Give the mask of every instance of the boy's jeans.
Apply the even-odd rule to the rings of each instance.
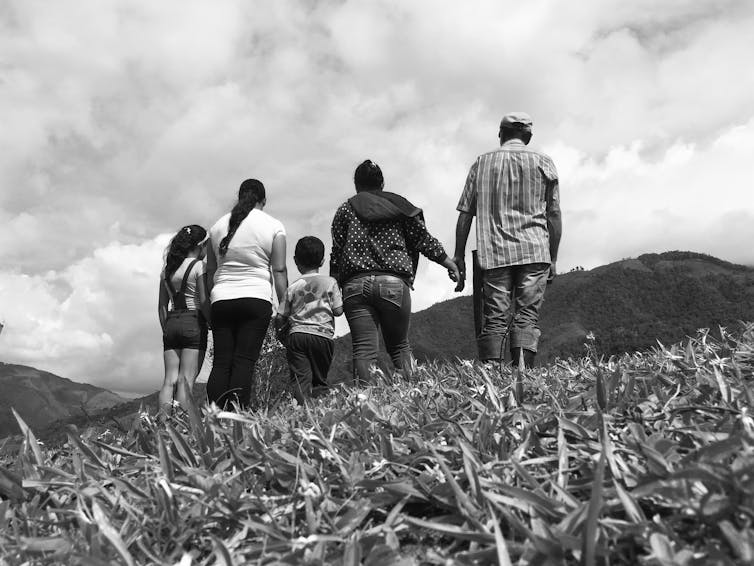
[[[343,287],[344,311],[350,327],[353,347],[354,377],[363,384],[370,381],[370,366],[377,362],[380,329],[387,349],[396,368],[403,371],[405,377],[410,377],[413,373],[415,365],[408,339],[411,304],[410,288],[403,280],[395,276],[370,274],[356,277],[347,281]]]
[[[510,348],[522,348],[533,352],[537,351],[540,332],[538,325],[539,313],[544,297],[550,265],[545,262],[496,268],[482,271],[483,289],[483,310],[481,330],[476,339],[480,360],[504,360],[503,349],[510,324],[511,332]]]

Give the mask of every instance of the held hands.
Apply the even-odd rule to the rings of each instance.
[[[459,279],[457,280],[457,284],[455,288],[455,292],[462,292],[465,286],[466,276],[466,271],[465,258],[462,256],[457,256],[453,258],[453,261],[457,266],[459,273]]]
[[[443,264],[448,270],[448,275],[451,280],[457,283],[455,290],[457,292],[461,291],[464,287],[465,281],[465,264],[463,258],[459,258],[457,257],[452,259],[448,257]]]
[[[451,280],[455,282],[459,281],[461,276],[458,267],[454,261],[450,257],[446,257],[442,264],[448,271],[448,275]]]

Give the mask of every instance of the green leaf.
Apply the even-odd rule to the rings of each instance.
[[[21,477],[0,465],[0,495],[14,501],[20,501],[24,496]],[[0,521],[2,521],[4,517],[0,516]]]
[[[729,521],[725,520],[720,522],[719,526],[726,540],[733,550],[737,557],[745,562],[750,564],[754,562],[754,531],[748,527],[740,531],[735,528]]]
[[[603,501],[602,493],[603,489],[602,485],[606,458],[604,450],[600,453],[600,457],[595,469],[591,494],[586,521],[584,526],[582,544],[582,561],[584,566],[595,566],[596,562],[596,545],[599,537],[598,526],[598,520],[602,511]]]
[[[469,531],[455,525],[405,516],[402,520],[419,527],[439,532],[444,535],[463,540],[473,541],[478,543],[489,544],[495,543],[495,536],[489,533],[473,531]]]
[[[495,540],[498,562],[499,566],[512,566],[512,562],[508,551],[506,542],[502,534],[498,520],[491,506],[488,505],[489,512],[492,517]]]
[[[37,466],[42,466],[44,462],[43,456],[39,445],[35,435],[15,409],[11,407],[11,410],[20,428],[25,440],[25,447],[30,449],[34,460]]]
[[[93,517],[97,524],[99,530],[118,552],[128,566],[135,566],[134,560],[117,530],[113,527],[105,514],[96,501],[92,501],[92,509]]]
[[[24,551],[29,552],[37,552],[46,553],[50,552],[59,553],[66,553],[71,551],[71,544],[65,539],[61,537],[21,537],[20,539],[21,545]]]

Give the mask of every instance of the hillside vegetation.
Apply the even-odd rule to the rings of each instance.
[[[77,383],[65,378],[27,366],[0,362],[0,435],[0,439],[19,430],[11,409],[15,409],[32,427],[42,427],[53,421],[79,416],[84,417],[122,403],[126,400],[113,392],[89,384]]]
[[[658,339],[664,343],[674,343],[694,334],[698,328],[715,328],[719,325],[733,327],[739,320],[754,320],[754,268],[733,264],[705,254],[675,251],[658,254],[646,254],[584,271],[576,271],[559,275],[547,290],[540,320],[542,335],[539,346],[538,361],[544,363],[581,354],[586,335],[592,332],[596,337],[596,345],[603,354],[614,355],[652,348]],[[448,360],[474,358],[476,353],[472,298],[467,295],[440,303],[412,315],[410,341],[419,360]],[[336,342],[336,361],[330,375],[338,381],[350,374],[350,335]],[[418,285],[415,294],[423,292]]]
[[[162,423],[143,413],[126,435],[101,428],[69,433],[67,442],[58,448],[41,446],[21,421],[26,440],[17,455],[8,455],[0,466],[0,513],[6,520],[0,535],[0,564],[338,564],[349,565],[479,564],[744,565],[754,561],[754,422],[750,414],[754,365],[754,324],[732,335],[723,330],[718,340],[703,330],[684,343],[609,359],[598,358],[590,342],[590,355],[536,369],[521,376],[523,392],[518,392],[512,370],[463,362],[425,365],[411,383],[380,375],[376,386],[360,389],[339,387],[305,408],[276,397],[270,410],[239,414],[192,407]]]

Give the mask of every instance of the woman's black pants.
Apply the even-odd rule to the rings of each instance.
[[[232,403],[237,403],[241,409],[248,407],[254,388],[254,369],[272,316],[272,307],[271,302],[255,298],[241,298],[217,301],[212,304],[211,317],[213,340],[213,365],[207,384],[207,401],[216,403],[220,408],[230,408]]]

